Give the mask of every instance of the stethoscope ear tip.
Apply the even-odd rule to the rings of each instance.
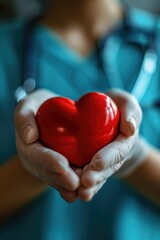
[[[18,87],[15,92],[15,99],[17,103],[19,102],[27,96],[27,93],[25,89],[23,88],[25,87]]]
[[[29,93],[33,91],[34,89],[35,91],[36,86],[36,82],[34,78],[29,78],[25,80],[24,83],[24,88],[28,94]]]
[[[25,80],[23,86],[18,87],[15,92],[15,96],[16,102],[18,102],[25,98],[26,97],[28,93],[30,93],[36,89],[36,83],[35,79],[31,78],[29,78]]]

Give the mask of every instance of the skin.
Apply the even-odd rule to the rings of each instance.
[[[80,55],[85,56],[89,54],[95,46],[98,39],[113,28],[116,23],[122,18],[123,14],[123,10],[116,0],[110,1],[112,0],[90,0],[84,1],[86,0],[78,1],[70,0],[66,1],[60,0],[53,2],[53,7],[49,9],[48,14],[41,19],[41,23],[52,29],[58,33],[68,45],[80,54]]]
[[[123,159],[119,160],[118,152],[112,150],[114,149],[113,143],[108,146],[97,153],[89,165],[88,165],[83,169],[71,169],[69,166],[68,160],[61,155],[55,152],[45,148],[39,143],[37,141],[39,133],[35,120],[35,115],[39,107],[43,101],[42,96],[45,96],[44,99],[48,97],[55,97],[54,93],[50,96],[46,90],[38,90],[22,101],[17,107],[15,114],[15,118],[17,146],[22,163],[30,173],[46,182],[49,185],[57,189],[65,200],[69,202],[75,201],[78,197],[85,201],[92,200],[93,196],[101,187],[110,176],[121,167],[123,163]],[[135,98],[131,97],[131,95],[121,91],[114,90],[113,92],[108,92],[117,105],[120,110],[121,114],[120,133],[116,139],[117,143],[125,146],[123,153],[125,158],[127,156],[134,145],[134,141],[136,140],[136,130],[138,129],[142,116],[140,108]],[[114,155],[108,154],[109,158],[104,160],[103,156],[107,152],[112,151]],[[128,120],[133,116],[137,120],[134,123]],[[109,167],[106,166],[105,162],[109,163]],[[99,160],[98,164],[96,163],[95,159]],[[30,129],[28,132],[28,125]],[[126,143],[128,146],[126,149]]]
[[[8,217],[15,213],[15,211],[19,209],[24,206],[25,203],[28,203],[34,198],[43,192],[46,188],[46,184],[40,179],[31,175],[25,168],[23,168],[20,160],[18,156],[14,156],[13,158],[9,160],[6,164],[0,167],[0,190],[1,194],[0,205],[0,222],[4,221]]]
[[[104,162],[108,161],[112,162],[114,159],[103,159],[103,152],[111,149],[106,148],[98,152],[89,165],[82,169],[71,169],[69,165],[68,160],[59,154],[43,147],[40,143],[37,142],[38,136],[38,131],[34,117],[41,103],[47,99],[56,95],[45,90],[39,90],[28,97],[18,104],[15,113],[16,139],[18,152],[20,157],[14,156],[8,160],[6,164],[0,168],[0,193],[2,197],[0,200],[0,220],[4,221],[26,204],[36,197],[50,186],[56,189],[66,201],[73,202],[78,198],[84,201],[90,201],[111,175],[123,165],[124,161],[116,162],[109,169]],[[116,1],[110,0],[83,0],[79,1],[67,0],[58,0],[50,9],[47,15],[41,19],[41,23],[56,31],[64,40],[67,44],[81,55],[87,56],[94,47],[96,42],[101,36],[112,28],[123,15],[123,11]],[[160,180],[159,176],[160,168],[160,155],[158,150],[150,147],[149,152],[141,166],[132,173],[129,177],[125,178],[126,182],[141,192],[147,197],[157,204],[160,204],[160,196],[159,192],[160,186]],[[121,126],[121,135],[119,136],[121,141],[128,142],[133,146],[132,139],[136,139],[136,132],[141,121],[141,112],[137,103],[131,96],[124,93],[114,92],[109,93],[118,105],[122,113]],[[131,114],[134,116],[135,122],[129,122],[128,120]],[[117,154],[111,145],[114,158],[118,158]]]

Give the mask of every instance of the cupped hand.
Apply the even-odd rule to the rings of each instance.
[[[142,119],[142,112],[138,103],[136,99],[132,95],[120,90],[113,90],[107,93],[114,101],[118,107],[121,113],[121,116],[119,133],[115,140],[106,146],[96,153],[91,162],[87,165],[85,167],[82,172],[81,177],[81,185],[78,191],[78,195],[82,201],[90,201],[94,196],[102,187],[109,177],[116,173],[120,168],[123,175],[123,165],[128,161],[129,165],[133,165],[129,162],[133,157],[136,162],[136,158],[138,153],[137,149],[139,148],[137,146],[139,138],[138,130]],[[126,171],[126,166],[125,169],[124,171]]]
[[[56,189],[67,202],[72,202],[76,200],[77,196],[77,190],[80,184],[80,180],[78,174],[78,170],[74,171],[69,165],[68,160],[64,156],[45,147],[38,141],[39,135],[38,128],[35,120],[35,116],[41,104],[46,100],[57,95],[47,90],[38,90],[31,94],[19,103],[16,108],[14,117],[16,130],[16,142],[17,150],[19,154],[21,161],[24,167],[33,175],[43,180],[46,184],[51,186]]]

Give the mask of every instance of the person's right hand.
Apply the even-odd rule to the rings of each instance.
[[[55,97],[56,95],[46,90],[38,90],[28,96],[17,105],[15,112],[15,116],[16,138],[16,142],[17,150],[19,154],[21,161],[24,167],[33,175],[41,179],[49,185],[56,189],[67,202],[72,202],[76,200],[77,196],[77,190],[80,184],[80,180],[77,173],[76,175],[76,170],[72,170],[67,159],[64,156],[45,147],[38,141],[39,135],[38,128],[35,120],[35,116],[40,105],[46,100],[52,97]]]

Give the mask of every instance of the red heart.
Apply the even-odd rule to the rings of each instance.
[[[107,95],[100,93],[93,92],[85,95],[75,102],[67,98],[59,97],[55,97],[48,100],[42,104],[36,116],[37,123],[39,128],[40,136],[40,140],[44,146],[45,146],[64,155],[67,158],[71,165],[82,167],[92,160],[92,158],[95,153],[114,139],[118,133],[120,113],[114,102]]]

